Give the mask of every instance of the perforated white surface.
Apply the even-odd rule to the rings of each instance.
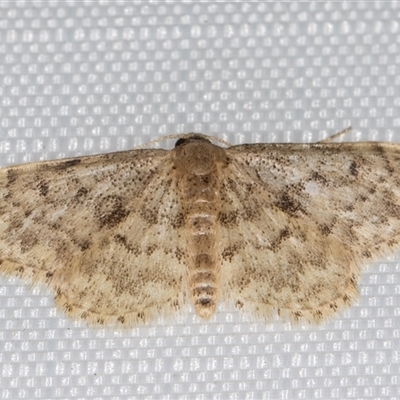
[[[171,2],[75,1],[57,2],[1,1],[0,6],[0,165],[127,149],[165,134],[195,131],[222,137],[232,143],[249,142],[317,141],[352,124],[354,130],[340,140],[379,140],[400,142],[400,2],[235,2]],[[321,327],[293,327],[277,322],[270,324],[244,322],[238,314],[220,310],[207,324],[198,320],[192,313],[173,322],[123,331],[86,328],[84,324],[67,320],[56,310],[50,294],[7,277],[0,279],[0,395],[2,399],[100,398],[127,399],[400,399],[400,253],[369,268],[360,283],[360,303]]]

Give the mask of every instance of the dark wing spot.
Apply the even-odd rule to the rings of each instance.
[[[228,213],[221,212],[219,213],[218,220],[222,226],[227,227],[227,226],[230,227],[236,226],[238,222],[238,213],[235,209],[235,211],[227,212]]]
[[[125,235],[117,234],[114,237],[115,242],[116,242],[123,246],[129,253],[133,253],[136,256],[140,254],[140,248],[136,245],[130,244],[128,241],[126,236]]]
[[[324,235],[326,236],[330,235],[332,231],[332,227],[326,224],[320,224],[318,227],[319,231]]]
[[[274,252],[276,252],[280,250],[281,244],[291,237],[292,233],[290,229],[288,227],[284,227],[284,228],[280,230],[277,237],[271,240],[271,242],[269,248]]]
[[[240,252],[241,246],[238,244],[232,244],[224,249],[221,254],[222,258],[222,259],[227,260],[230,262],[231,262],[234,256]]]
[[[39,241],[38,236],[35,232],[26,231],[22,236],[20,243],[21,252],[24,253],[30,250],[35,246],[37,245]]]
[[[88,191],[85,187],[81,187],[76,193],[75,195],[75,199],[77,202],[81,202],[86,196],[88,192]]]
[[[179,212],[174,217],[170,219],[171,226],[175,229],[181,228],[184,224],[185,222],[183,213]]]
[[[16,181],[18,177],[18,176],[17,172],[13,169],[9,169],[7,172],[7,187],[8,187],[14,184]]]
[[[236,308],[241,309],[242,309],[244,305],[243,302],[242,303],[239,299],[236,303]]]
[[[350,175],[355,176],[357,176],[358,175],[357,164],[355,161],[352,161],[350,164],[349,169]]]
[[[327,185],[328,182],[326,178],[318,172],[316,171],[314,171],[310,174],[309,179],[310,181],[314,181],[318,182],[323,185]]]
[[[158,214],[159,210],[148,208],[145,206],[143,206],[139,211],[139,215],[150,225],[154,225],[158,223]]]
[[[108,227],[113,227],[117,225],[123,221],[129,215],[129,211],[124,206],[123,200],[120,196],[114,195],[108,195],[104,196],[100,196],[96,199],[95,204],[94,211],[94,215],[101,227],[107,226]]]
[[[69,160],[64,161],[64,160],[57,161],[55,164],[51,165],[45,164],[43,165],[43,169],[48,170],[58,170],[62,171],[72,167],[81,163],[82,159],[77,157]]]
[[[40,181],[39,182],[37,186],[39,191],[39,192],[41,196],[46,196],[49,190],[49,184],[46,182],[42,180]]]
[[[86,250],[91,246],[91,242],[88,240],[75,240],[73,241],[76,246],[78,246],[78,247],[81,251],[85,251]]]
[[[286,192],[282,192],[279,198],[278,199],[275,203],[276,206],[289,215],[296,217],[301,216],[299,215],[303,214],[307,215],[307,213],[303,208],[300,202],[295,199],[295,198],[291,196]]]

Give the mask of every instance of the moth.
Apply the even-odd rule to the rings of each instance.
[[[285,320],[319,323],[355,301],[361,267],[400,248],[400,145],[388,143],[243,144],[224,148],[212,143],[215,138],[200,134],[181,135],[173,150],[142,149],[7,167],[0,170],[0,273],[21,278],[33,284],[43,284],[54,294],[57,307],[73,318],[86,320],[91,325],[133,326],[163,316],[167,317],[185,309],[190,301],[200,319],[208,320],[215,312],[218,302],[223,301],[229,306],[268,323],[276,315]]]

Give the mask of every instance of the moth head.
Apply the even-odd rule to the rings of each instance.
[[[186,143],[199,141],[211,143],[207,138],[200,134],[192,133],[190,133],[186,135],[185,136],[178,139],[175,144],[175,148],[180,146]]]

